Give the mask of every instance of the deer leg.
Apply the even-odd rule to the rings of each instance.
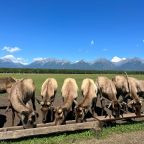
[[[12,106],[10,102],[9,100],[9,103],[5,111],[6,114],[10,109],[11,107],[12,109]]]
[[[12,126],[14,126],[15,113],[14,109],[12,109]]]
[[[34,111],[36,111],[35,100],[35,93],[33,93],[32,99],[31,99]]]
[[[100,101],[101,102],[101,106],[102,110],[101,115],[103,115],[105,106],[105,101],[102,97]]]
[[[97,116],[97,113],[95,112],[96,108],[97,98],[94,98],[92,102],[92,108],[91,106],[92,114],[93,117]]]

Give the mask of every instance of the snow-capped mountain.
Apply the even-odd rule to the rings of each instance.
[[[84,60],[82,60],[74,62],[70,62],[70,61],[54,59],[46,58],[42,59],[41,57],[41,59],[37,59],[35,60],[31,63],[27,65],[23,65],[23,64],[16,62],[11,61],[13,60],[5,59],[0,59],[0,67],[7,68],[37,68],[54,69],[71,69],[88,70],[125,70],[140,71],[144,71],[144,60],[139,58],[132,58],[122,59],[118,61],[113,61],[113,62],[109,60],[105,59],[98,59],[92,62],[88,62]]]
[[[64,68],[67,64],[70,64],[70,62],[65,60],[60,60],[48,58],[44,58],[44,59],[35,60],[35,61],[25,67],[32,68],[45,68],[56,69],[60,69]]]
[[[23,64],[14,62],[8,59],[0,59],[0,68],[22,68],[25,66]]]

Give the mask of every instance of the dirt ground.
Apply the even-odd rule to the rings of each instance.
[[[12,126],[12,114],[11,110],[6,113],[5,112],[5,107],[8,106],[9,102],[8,104],[8,98],[7,94],[4,94],[0,95],[0,128],[4,127],[8,127]],[[40,106],[35,100],[36,108],[37,113],[38,111],[39,116],[37,120],[37,123],[42,123],[42,118],[41,113]],[[62,97],[58,97],[57,94],[54,102],[54,106],[56,107],[62,105],[63,101],[62,103]],[[18,117],[16,115],[15,118],[15,126],[19,124],[19,122],[20,122]],[[79,102],[83,99],[80,97],[77,99],[78,101]],[[41,97],[36,96],[36,98],[40,99],[41,101]],[[100,104],[100,102],[97,102],[98,107]]]
[[[78,140],[71,142],[74,144],[89,144],[87,143],[92,144],[144,144],[144,131],[137,131],[139,132],[135,132],[120,134],[115,134],[111,135],[108,137],[104,139],[98,139],[94,138],[85,140]]]
[[[0,128],[4,127],[8,127],[12,126],[12,114],[11,110],[6,113],[5,114],[5,109],[1,107],[7,106],[8,104],[8,99],[7,95],[3,95],[5,96],[0,96]],[[39,116],[37,122],[38,123],[42,123],[41,111],[40,110],[40,106],[36,101],[36,107],[38,114],[39,112]],[[57,97],[55,101],[54,105],[57,106],[62,104],[62,100],[61,97]],[[15,124],[16,126],[19,122],[19,120],[17,116],[16,115]]]
[[[12,126],[12,114],[11,109],[9,112],[5,113],[5,109],[3,108],[2,110],[2,107],[6,107],[9,103],[8,102],[8,98],[7,94],[4,94],[2,97],[0,94],[0,128],[4,127],[8,127]],[[37,122],[38,123],[42,123],[42,118],[41,113],[40,106],[36,101],[36,107],[38,114],[39,112],[39,116]],[[54,102],[54,106],[58,106],[62,105],[62,98],[60,97],[56,97]],[[15,126],[19,124],[19,122],[20,122],[18,117],[16,115],[15,122]],[[99,100],[98,102],[97,100],[97,104],[98,108],[97,109],[99,108],[100,104]],[[81,100],[81,98],[78,98],[78,102],[82,101]],[[142,111],[144,111],[144,102],[143,105]],[[36,97],[39,99],[40,99],[40,97]]]
[[[95,138],[84,140],[83,139],[77,140],[72,140],[68,141],[68,143],[79,144],[85,144],[89,143],[94,144],[144,144],[144,131],[137,131],[139,132],[135,132],[120,134],[114,134],[104,139],[99,139]],[[12,120],[11,111],[5,113],[5,109],[0,109],[0,128],[4,127],[8,127],[11,126]],[[8,105],[8,100],[7,95],[3,95],[5,96],[0,96],[0,106],[1,108]],[[40,107],[38,103],[36,101],[37,112],[39,113],[39,117],[37,123],[41,123],[42,121]],[[54,105],[57,106],[62,104],[62,98],[60,97],[56,97]],[[15,125],[17,125],[19,122],[19,120],[16,115]],[[79,102],[82,99],[78,99]],[[143,110],[144,112],[144,108],[143,106]]]

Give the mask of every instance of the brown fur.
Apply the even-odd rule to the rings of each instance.
[[[81,87],[82,95],[83,95],[83,99],[81,103],[75,108],[76,110],[75,109],[76,113],[76,122],[83,122],[85,118],[86,113],[90,110],[90,111],[94,112],[94,109],[93,104],[97,105],[96,104],[97,90],[97,88],[93,80],[88,78],[87,78],[83,80]],[[94,100],[95,98],[95,102]]]
[[[15,112],[22,117],[20,117],[22,121],[26,125],[22,125],[26,128],[27,128],[27,123],[25,123],[26,122],[32,117],[28,117],[32,114],[34,114],[33,110],[29,107],[27,103],[31,100],[33,105],[33,109],[36,110],[35,103],[35,87],[34,83],[32,79],[25,79],[21,80],[17,82],[12,86],[10,94],[10,103],[12,107],[13,114],[12,117],[13,117],[12,120],[12,125],[14,125],[14,122]],[[23,121],[24,119],[24,122]]]
[[[51,112],[52,113],[52,108],[51,110],[54,101],[58,85],[56,80],[53,78],[49,78],[45,80],[43,84],[41,89],[41,93],[42,101],[38,103],[42,104],[41,105],[42,117],[42,122],[47,123],[45,122],[53,121],[53,119],[54,119],[52,115],[54,114],[52,114],[50,119],[51,120],[47,119],[48,113],[50,110]]]
[[[77,91],[78,93],[78,87],[75,80],[71,78],[66,78],[68,79],[65,79],[61,90],[62,96],[64,101],[62,102],[64,102],[63,105],[55,109],[55,123],[56,125],[60,124],[64,124],[67,116],[68,114],[71,110],[72,108],[73,110],[72,106],[74,102],[74,101],[77,97],[78,96]]]
[[[115,86],[112,82],[111,80],[106,77],[98,77],[97,80],[98,85],[101,90],[101,91],[105,97],[111,101],[117,101],[116,95],[117,93]]]
[[[46,79],[42,86],[41,91],[42,100],[43,99],[47,99],[45,100],[50,99],[50,97],[54,96],[54,95],[57,90],[58,84],[57,86],[57,81],[53,78],[50,78]]]
[[[101,96],[102,100],[103,98],[103,97],[109,100],[110,102],[111,100],[112,112],[112,113],[116,113],[113,115],[116,115],[116,117],[119,117],[120,113],[120,107],[117,97],[116,98],[117,92],[115,86],[111,80],[106,77],[98,77],[96,82],[98,86],[99,92]]]
[[[136,78],[125,76],[118,76],[120,75],[116,76],[112,79],[115,85],[118,92],[118,98],[120,94],[121,96],[122,94],[124,101],[128,102],[127,101],[127,96],[131,96],[129,97],[133,100],[129,103],[128,104],[128,105],[132,105],[136,108],[133,109],[138,109],[134,112],[139,115],[140,115],[141,107],[141,103],[138,93],[142,91],[142,83],[141,81],[136,79]]]
[[[0,93],[9,93],[12,86],[16,81],[17,80],[11,77],[3,77],[1,78],[0,79]]]
[[[112,80],[115,85],[117,90],[119,93],[124,95],[129,94],[131,98],[137,101],[139,101],[139,96],[137,94],[140,90],[141,92],[142,87],[141,85],[141,81],[137,80],[136,78],[123,76],[117,75],[119,76],[115,76]]]

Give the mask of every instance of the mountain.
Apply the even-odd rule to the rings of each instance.
[[[55,59],[45,58],[46,59],[42,59],[36,60],[33,62],[27,65],[24,65],[20,63],[13,62],[12,60],[6,59],[0,59],[0,67],[3,68],[36,68],[53,69],[71,69],[88,70],[117,70],[134,71],[144,71],[144,60],[139,58],[131,58],[122,60],[118,62],[112,62],[106,59],[99,59],[92,62],[87,62],[83,60],[78,61],[76,62],[72,62],[63,60],[59,60]]]
[[[114,70],[116,66],[110,61],[106,59],[99,59],[95,61],[92,65],[92,69],[95,70]]]
[[[110,69],[114,69],[114,64],[111,62],[105,59],[106,60],[102,59],[104,60],[101,59],[94,62],[93,63],[87,62],[83,60],[78,61],[76,62],[62,61],[53,59],[53,60],[52,60],[47,59],[43,61],[42,59],[42,61],[40,60],[34,62],[27,66],[29,68],[41,68],[56,69],[72,69],[87,70],[106,70],[110,68]]]
[[[23,68],[24,66],[24,65],[20,63],[16,63],[10,60],[6,59],[0,59],[0,68]]]
[[[144,71],[144,61],[142,59],[138,58],[131,58],[133,59],[128,59],[123,61],[121,64],[121,65],[118,66],[120,67],[116,67],[120,70],[127,70],[136,71],[134,70],[139,71]]]
[[[57,69],[66,69],[64,68],[68,66],[67,65],[71,64],[70,63],[69,61],[62,60],[52,59],[51,59],[47,58],[49,59],[37,60],[26,66],[28,68],[42,68]]]
[[[81,60],[79,61],[78,61],[74,63],[70,64],[72,65],[68,67],[71,69],[76,69],[85,70],[89,69],[90,71],[91,68],[90,63],[83,61],[85,60]]]

